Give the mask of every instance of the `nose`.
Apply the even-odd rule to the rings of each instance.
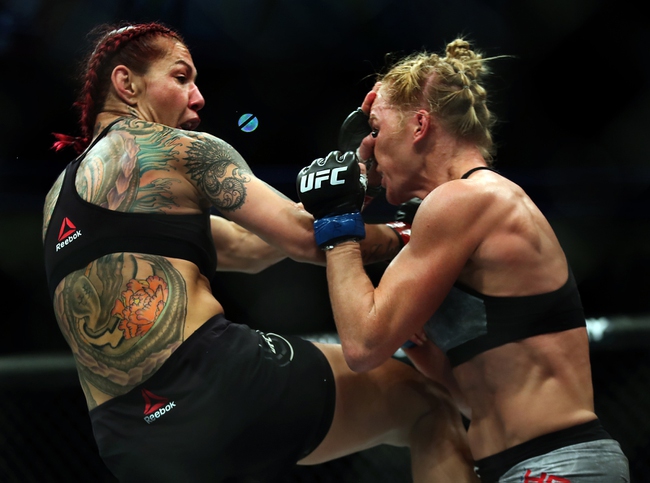
[[[189,108],[197,112],[203,108],[205,104],[205,100],[199,90],[197,86],[195,86],[190,95],[189,102]]]

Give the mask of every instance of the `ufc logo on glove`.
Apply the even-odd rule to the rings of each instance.
[[[326,169],[314,173],[310,173],[300,179],[300,184],[299,189],[301,194],[312,190],[313,189],[320,189],[324,180],[329,180],[329,185],[340,185],[345,184],[346,181],[338,178],[339,173],[346,171],[349,167],[347,166],[330,169]]]
[[[349,240],[359,241],[365,238],[365,225],[360,213],[365,195],[366,187],[365,175],[361,175],[358,157],[352,152],[345,152],[333,151],[324,158],[318,158],[299,172],[296,182],[296,187],[300,201],[306,210],[314,216],[314,234],[317,245],[324,250],[332,249],[336,244]]]

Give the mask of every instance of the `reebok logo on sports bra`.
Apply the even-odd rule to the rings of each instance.
[[[58,242],[55,247],[55,251],[58,251],[71,243],[82,235],[81,230],[77,229],[75,225],[71,222],[69,218],[65,217],[64,218],[59,231]]]

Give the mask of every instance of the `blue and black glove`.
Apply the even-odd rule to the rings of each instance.
[[[365,175],[361,175],[358,159],[354,152],[347,152],[333,151],[324,158],[319,158],[300,171],[297,177],[297,189],[299,198],[306,210],[315,217],[314,227],[316,243],[320,248],[325,250],[333,248],[337,244],[347,241],[357,241],[365,238],[365,225],[360,212],[365,197],[366,185]]]

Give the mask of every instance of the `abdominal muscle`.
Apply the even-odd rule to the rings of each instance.
[[[594,411],[587,335],[584,327],[566,331],[532,337],[521,341],[507,344],[478,355],[471,360],[454,368],[453,373],[467,402],[471,408],[471,421],[468,433],[469,442],[473,457],[477,460],[490,456],[539,436],[596,419]]]

